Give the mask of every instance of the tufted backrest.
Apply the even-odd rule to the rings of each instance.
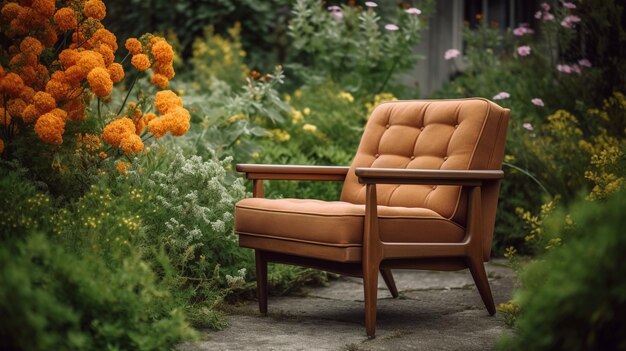
[[[342,201],[361,204],[365,203],[365,186],[359,183],[354,171],[358,167],[417,169],[465,170],[480,169],[494,170],[501,169],[509,111],[485,99],[479,98],[449,100],[395,101],[381,104],[372,113],[364,131],[360,144],[344,184],[341,196]],[[379,205],[428,208],[463,225],[465,221],[465,196],[461,196],[461,186],[410,185],[379,185],[377,189]],[[490,248],[499,188],[498,183],[483,189],[483,222],[488,233]]]

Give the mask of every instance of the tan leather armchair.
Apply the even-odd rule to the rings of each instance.
[[[485,99],[472,98],[455,100],[397,101],[381,104],[372,112],[351,167],[288,166],[239,164],[236,169],[253,181],[253,197],[238,202],[235,211],[235,230],[239,237],[240,246],[255,249],[257,289],[261,314],[267,314],[267,262],[299,265],[364,278],[365,322],[367,336],[375,336],[378,275],[379,270],[393,297],[399,296],[390,269],[458,270],[469,268],[484,304],[491,315],[496,312],[484,265],[489,259],[497,204],[509,111]],[[264,179],[279,180],[344,181],[340,201],[325,201],[302,199],[263,199],[263,183]]]

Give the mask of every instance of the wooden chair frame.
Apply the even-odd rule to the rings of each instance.
[[[486,255],[483,251],[483,227],[481,209],[481,194],[487,186],[499,188],[503,172],[499,170],[432,170],[412,169],[356,168],[355,172],[361,183],[366,185],[365,219],[361,255],[355,259],[338,262],[329,254],[327,259],[322,251],[307,257],[282,253],[288,243],[277,241],[264,247],[252,237],[240,234],[240,246],[255,248],[257,289],[260,313],[267,315],[267,263],[271,262],[304,266],[351,276],[362,277],[364,282],[365,323],[367,336],[375,337],[378,276],[379,270],[394,299],[399,295],[391,272],[391,268],[412,269],[457,270],[465,268],[469,269],[489,314],[493,315],[496,311],[484,264]],[[452,185],[463,186],[468,197],[466,230],[464,239],[457,243],[437,243],[383,242],[379,233],[376,184],[407,184]],[[264,197],[263,180],[293,180],[344,181],[350,167],[306,166],[265,165],[238,164],[237,171],[245,173],[247,178],[253,180],[253,197]]]

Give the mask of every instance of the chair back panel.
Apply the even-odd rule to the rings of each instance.
[[[417,169],[467,170],[478,169],[501,169],[509,111],[488,100],[480,98],[469,99],[397,101],[383,103],[373,111],[366,126],[359,146],[344,184],[341,196],[342,201],[365,204],[365,186],[359,183],[354,170],[359,167]],[[430,209],[461,224],[465,224],[465,196],[461,196],[461,187],[453,186],[410,185],[378,185],[378,200],[380,205],[407,207],[422,207]],[[485,228],[491,227],[489,237],[490,246],[497,202],[499,183],[496,189],[483,190],[483,211]]]

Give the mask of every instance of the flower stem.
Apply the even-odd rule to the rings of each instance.
[[[545,191],[548,195],[552,196],[552,195],[542,183],[534,176],[529,172],[519,167],[507,162],[503,162],[502,164],[509,167],[514,169],[522,173],[530,178],[541,187],[543,191]]]
[[[123,110],[123,109],[129,97],[129,96],[133,89],[136,82],[137,81],[140,74],[137,74],[134,78],[129,89],[123,102],[119,110],[116,115],[118,115],[118,117]]]
[[[390,79],[393,73],[394,72],[400,58],[399,55],[394,61],[391,68],[390,69],[380,88],[378,89],[377,94],[379,94],[384,90]]]

